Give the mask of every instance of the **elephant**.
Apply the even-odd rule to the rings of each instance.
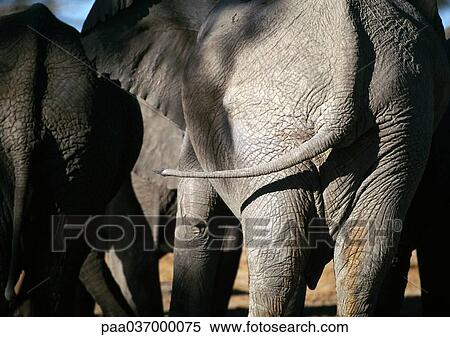
[[[85,22],[85,32],[97,26],[104,31],[85,39],[88,55],[98,68],[120,81],[123,87],[141,98],[145,104],[186,130],[178,168],[159,171],[163,176],[180,176],[171,314],[197,315],[212,312],[215,281],[221,270],[217,252],[208,249],[212,239],[208,229],[221,201],[242,223],[248,254],[250,294],[249,314],[253,316],[276,316],[288,314],[296,288],[300,299],[305,284],[314,289],[327,257],[317,251],[310,237],[321,219],[327,224],[334,251],[338,314],[346,316],[374,314],[377,296],[396,250],[407,211],[425,168],[433,134],[447,106],[449,90],[449,67],[444,44],[443,29],[434,0],[372,1],[368,0],[308,1],[277,0],[237,1],[114,1],[107,3],[98,0],[93,8],[104,8]]]
[[[307,227],[310,219],[315,216],[326,217],[336,244],[334,255],[338,314],[351,316],[373,314],[378,292],[394,254],[405,215],[426,164],[432,133],[445,110],[448,99],[448,68],[441,27],[434,26],[435,20],[414,3],[396,1],[394,6],[389,3],[339,1],[332,6],[334,13],[321,7],[309,9],[288,1],[281,3],[254,2],[250,5],[230,1],[215,8],[202,27],[198,43],[188,62],[183,84],[183,106],[190,144],[186,145],[185,158],[197,158],[196,166],[184,165],[183,171],[165,170],[162,175],[183,177],[181,184],[195,196],[212,186],[236,214],[249,219],[267,219],[272,242],[278,243],[277,253],[261,244],[249,251],[250,285],[250,315],[283,315],[300,273],[304,273],[307,256],[301,248],[306,242],[284,248],[282,243],[302,237],[294,231]],[[175,263],[174,306],[178,310],[179,298],[191,295],[185,284],[187,260],[180,251]],[[328,41],[327,29],[316,23],[319,8],[334,29],[333,37]],[[180,217],[197,214],[187,196],[184,203],[179,203]],[[180,222],[187,238],[193,236],[196,223],[189,219]],[[243,227],[248,243],[254,243],[255,223],[251,221]],[[271,54],[272,59],[258,57],[268,50],[277,50],[279,54]],[[403,27],[395,29],[385,20],[393,20]],[[402,41],[412,44],[405,48],[393,45]],[[269,23],[279,21],[276,33]],[[379,31],[390,30],[389,38]],[[412,63],[420,70],[410,72]],[[273,72],[270,78],[265,77],[264,71]],[[262,220],[255,225],[263,226]]]
[[[0,231],[0,307],[2,315],[12,314],[26,301],[29,305],[29,315],[81,315],[94,308],[77,307],[77,299],[89,297],[78,278],[81,267],[96,241],[88,245],[81,234],[70,240],[66,236],[65,226],[76,218],[83,230],[87,230],[91,217],[104,214],[105,208],[131,171],[140,151],[143,135],[142,117],[136,99],[121,89],[119,84],[99,74],[88,60],[81,45],[80,34],[73,28],[61,22],[43,4],[36,4],[24,11],[0,17],[0,114],[1,118],[0,137],[1,202]]]

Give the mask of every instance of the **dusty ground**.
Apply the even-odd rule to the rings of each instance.
[[[332,263],[328,264],[315,291],[308,290],[306,298],[306,305],[305,314],[313,316],[326,316],[335,315],[336,311],[336,297],[334,276],[332,268]],[[248,305],[248,272],[246,258],[244,253],[241,258],[240,266],[234,286],[234,291],[229,306],[229,315],[236,316],[242,316],[247,315]],[[406,297],[402,312],[403,315],[415,316],[420,315],[420,283],[416,256],[412,255],[411,268],[408,277],[408,283],[406,291]],[[173,254],[168,254],[160,260],[160,273],[165,312],[168,312],[170,301],[170,295],[172,275]]]

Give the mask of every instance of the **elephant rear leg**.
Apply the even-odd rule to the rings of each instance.
[[[403,150],[392,150],[380,160],[373,172],[365,179],[357,193],[353,209],[347,220],[338,233],[334,257],[334,262],[337,290],[337,299],[338,315],[345,316],[366,316],[374,313],[377,297],[385,277],[396,253],[405,215],[421,175],[426,155],[411,154]]]
[[[163,312],[162,296],[159,276],[158,253],[154,244],[152,228],[158,225],[157,219],[143,217],[144,213],[135,191],[135,187],[132,183],[132,175],[128,175],[117,193],[107,206],[106,214],[110,215],[131,216],[140,216],[133,219],[134,235],[132,244],[126,249],[116,249],[112,247],[106,254],[109,268],[111,273],[133,313],[139,316],[161,316]],[[149,199],[156,198],[157,192],[150,188],[154,186],[139,185],[140,188],[145,189]],[[159,215],[159,209],[155,210],[149,207],[153,214],[145,214],[153,216]],[[111,302],[105,291],[105,297],[102,302],[106,303]],[[113,312],[121,312],[121,308],[117,307]],[[120,298],[116,297],[115,301],[120,303]],[[106,278],[107,283],[111,282]]]
[[[170,311],[172,315],[211,315],[225,312],[238,265],[239,242],[235,243],[237,252],[224,252],[219,240],[212,235],[222,225],[227,223],[209,222],[212,217],[216,215],[230,214],[210,183],[206,180],[182,179],[179,185],[179,196],[176,231],[175,232],[174,263],[174,276]]]
[[[214,288],[214,298],[212,311],[212,315],[219,316],[225,316],[232,293],[234,282],[239,268],[239,264],[242,250],[241,248],[243,239],[241,227],[236,218],[230,221],[226,223],[227,228],[224,230],[223,237],[231,239],[222,244],[221,250]],[[229,212],[230,219],[233,213]],[[228,214],[225,210],[224,215]]]
[[[80,280],[86,288],[89,293],[101,307],[103,316],[134,316],[134,313],[123,296],[119,287],[116,283],[105,261],[104,255],[103,253],[92,250],[86,259],[80,271]]]
[[[298,303],[298,299],[303,299],[305,289],[304,282],[307,257],[305,249],[307,242],[305,233],[308,221],[316,214],[313,198],[308,197],[307,192],[292,190],[282,190],[261,195],[250,203],[242,212],[245,242],[248,250],[249,280],[249,316],[277,316],[292,315],[302,308]]]
[[[227,309],[232,288],[239,264],[239,260],[242,242],[242,233],[239,225],[229,209],[207,179],[181,179],[178,188],[178,198],[177,219],[174,243],[174,276],[170,311],[171,315],[224,315]],[[190,170],[202,170],[187,135],[183,144],[179,168]],[[222,220],[210,221],[214,216],[225,216]]]
[[[8,303],[2,294],[0,297],[0,318],[1,316],[5,316],[7,315],[9,310],[8,309],[9,306]],[[0,287],[0,289],[5,289],[1,287]]]

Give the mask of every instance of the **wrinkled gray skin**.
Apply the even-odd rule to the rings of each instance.
[[[424,169],[433,132],[447,104],[449,71],[444,49],[442,29],[434,1],[307,0],[249,1],[194,1],[188,4],[176,0],[156,2],[141,0],[127,3],[109,20],[122,29],[109,44],[105,35],[92,36],[90,57],[150,105],[187,130],[178,171],[166,170],[163,174],[183,177],[179,186],[178,215],[174,278],[171,308],[172,314],[201,314],[211,311],[212,281],[220,265],[206,246],[211,240],[204,224],[214,213],[217,202],[222,199],[234,215],[242,219],[250,272],[250,316],[285,315],[297,284],[315,285],[325,260],[308,252],[306,235],[312,231],[311,220],[317,217],[326,218],[330,233],[335,241],[334,256],[339,315],[367,315],[373,312],[378,290],[394,254],[399,236],[398,220],[402,221]],[[137,60],[126,53],[130,49],[140,56]],[[305,271],[309,260],[318,263]],[[149,44],[137,43],[145,35]],[[192,35],[198,28],[200,33],[196,41]],[[177,106],[173,97],[181,97]],[[161,20],[145,20],[153,16]],[[86,26],[95,25],[95,19]]]
[[[186,123],[193,150],[186,153],[187,158],[196,157],[204,171],[228,170],[242,167],[247,169],[207,175],[213,177],[255,177],[244,180],[215,179],[211,181],[186,179],[181,182],[198,193],[210,183],[235,213],[246,219],[270,218],[269,232],[274,248],[260,245],[249,249],[250,289],[250,315],[283,315],[297,278],[306,264],[307,253],[297,246],[280,248],[287,240],[299,240],[296,231],[303,231],[313,216],[324,216],[340,227],[330,229],[336,241],[334,257],[337,288],[338,315],[367,315],[373,311],[377,291],[393,255],[398,237],[392,220],[403,220],[425,165],[433,129],[446,105],[448,66],[441,37],[430,26],[426,32],[419,29],[427,24],[409,4],[399,1],[396,6],[386,2],[346,1],[318,4],[284,1],[268,3],[228,3],[215,9],[203,27],[198,46],[190,60],[185,78],[192,78],[194,74],[206,74],[184,83],[183,96]],[[179,305],[177,294],[185,292],[183,266],[188,265],[181,252],[175,260],[174,309]],[[254,243],[255,223],[243,221],[247,243]],[[316,14],[322,5],[328,22],[322,24]],[[371,236],[378,239],[357,244],[348,240],[360,240]],[[188,211],[190,206],[180,203],[180,214]],[[269,50],[278,50],[270,57],[260,57]],[[390,19],[398,23],[398,28],[391,27]],[[408,41],[408,46],[398,47],[401,41]],[[327,35],[327,27],[333,27],[333,34]],[[195,170],[186,166],[184,170]]]
[[[0,307],[3,314],[9,313],[24,300],[29,300],[31,315],[80,315],[74,305],[80,297],[78,276],[81,266],[89,251],[83,240],[70,241],[65,253],[51,253],[51,215],[79,215],[102,214],[106,205],[117,191],[136,160],[142,141],[142,119],[135,101],[113,83],[96,77],[85,56],[77,32],[55,18],[44,5],[34,5],[27,11],[0,18],[0,113],[1,117],[0,140],[1,199],[0,234]],[[14,287],[22,270],[24,275],[19,294],[15,294]]]

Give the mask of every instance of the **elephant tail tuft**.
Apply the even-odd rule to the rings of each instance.
[[[14,289],[18,276],[20,272],[19,267],[20,251],[22,226],[24,221],[28,197],[29,187],[29,177],[28,170],[23,171],[15,167],[15,179],[13,213],[12,241],[11,250],[11,255],[7,283],[5,291],[5,297],[9,302],[16,296]]]

